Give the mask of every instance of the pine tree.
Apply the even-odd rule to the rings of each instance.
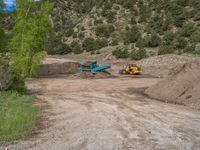
[[[47,40],[47,35],[51,28],[49,20],[49,14],[52,8],[52,3],[51,3],[47,1],[37,3],[32,0],[26,1],[28,0],[17,0],[16,12],[16,16],[14,30],[14,34],[10,45],[10,49],[13,54],[13,67],[16,73],[18,74],[24,79],[31,76],[33,74],[34,74],[38,67],[41,61],[45,54],[45,48]]]

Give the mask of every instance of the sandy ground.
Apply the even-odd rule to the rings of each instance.
[[[17,144],[6,146],[0,146],[0,150],[86,150],[165,150],[200,150],[200,112],[183,106],[175,105],[152,100],[142,95],[142,91],[146,88],[156,84],[161,79],[151,78],[136,78],[138,79],[128,78],[100,79],[78,79],[56,78],[44,78],[42,79],[36,79],[29,84],[29,88],[33,91],[38,94],[39,98],[45,100],[49,106],[47,114],[49,127],[43,130],[37,135],[26,141],[21,141]]]

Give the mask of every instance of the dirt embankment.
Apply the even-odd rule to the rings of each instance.
[[[143,68],[145,74],[149,74],[153,76],[161,77],[165,77],[164,78],[174,74],[175,73],[182,68],[184,64],[197,59],[198,58],[192,57],[184,56],[172,54],[167,54],[169,55],[163,55],[159,56],[151,57],[144,59],[141,60],[136,63]]]
[[[80,64],[81,63],[70,60],[64,59],[60,59],[48,57],[49,58],[46,58],[43,62],[43,63],[40,67],[40,69],[37,75],[40,76],[52,76],[66,74],[64,75],[71,73],[76,73]]]
[[[162,101],[185,105],[200,110],[200,60],[196,60],[185,64],[173,75],[168,77],[160,82],[154,86],[153,86],[146,90],[146,94],[150,96],[152,98],[162,100]]]

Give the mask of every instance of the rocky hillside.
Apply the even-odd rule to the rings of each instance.
[[[200,54],[200,49],[199,45],[200,39],[200,0],[118,0],[86,0],[88,1],[80,0],[54,0],[55,6],[51,16],[54,28],[54,32],[51,33],[48,51],[51,54],[63,54],[72,53],[79,54],[85,52],[89,52],[92,54],[97,54],[101,53],[101,49],[108,46],[115,47],[113,53],[116,57],[121,58],[131,57],[133,59],[140,59],[149,55],[153,55],[171,53],[179,53],[177,54],[187,53]]]

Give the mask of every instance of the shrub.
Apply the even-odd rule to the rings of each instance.
[[[81,44],[80,44],[77,42],[72,42],[70,46],[72,48],[72,52],[75,54],[81,54],[83,51]]]
[[[103,24],[103,20],[101,19],[95,19],[94,21],[94,25],[96,25]]]
[[[177,36],[174,40],[172,44],[173,44],[174,48],[179,49],[184,49],[187,45],[187,40],[186,40],[182,37],[181,36]]]
[[[85,37],[85,33],[84,32],[80,32],[78,35],[79,40],[80,39],[83,39]]]
[[[193,32],[195,32],[196,29],[195,28],[193,24],[191,23],[187,23],[189,24],[184,24],[180,31],[179,31],[182,36],[187,37],[191,36]]]
[[[134,60],[139,60],[144,58],[147,57],[147,53],[145,49],[143,48],[141,48],[137,50],[136,49],[132,50],[129,57]]]
[[[194,32],[192,34],[190,38],[190,40],[194,43],[199,43],[200,41],[200,29],[199,29]]]
[[[195,45],[189,45],[191,46],[188,46],[182,51],[186,53],[190,53],[194,51],[195,51]]]
[[[1,55],[0,56],[0,91],[11,90],[16,91],[20,93],[24,93],[26,91],[25,88],[25,84],[23,80],[24,79],[21,79],[19,75],[18,75],[13,71],[11,66],[10,65],[10,60],[9,56]]]
[[[71,28],[69,29],[65,32],[65,36],[68,37],[72,36],[74,32],[75,31]]]
[[[152,47],[156,47],[160,45],[161,40],[159,36],[155,33],[150,34],[152,35],[147,39],[147,46]]]
[[[89,52],[90,51],[94,51],[102,48],[107,46],[108,45],[108,41],[105,39],[98,39],[96,40],[92,38],[88,38],[84,40],[82,46],[83,44],[83,48],[87,51]]]
[[[97,36],[99,36],[109,38],[112,32],[114,32],[115,29],[113,25],[100,25],[96,27],[95,31]]]
[[[140,39],[136,42],[135,46],[139,48],[144,48],[146,45],[146,39],[142,38],[138,38]]]
[[[166,32],[164,35],[163,39],[163,43],[162,41],[163,45],[170,45],[175,38],[176,36],[177,35],[172,32]]]
[[[112,53],[116,58],[128,58],[129,57],[129,53],[127,49],[125,49],[121,50],[120,48],[116,48]]]
[[[98,46],[96,42],[95,43],[95,39],[91,38],[86,38],[83,42],[82,47],[83,45],[83,50],[84,48],[87,52],[97,50],[98,48]]]
[[[134,43],[141,37],[141,35],[138,28],[135,26],[133,26],[130,30],[126,31],[124,39],[124,42],[125,44]]]
[[[173,46],[171,45],[163,45],[159,48],[158,55],[160,55],[169,54],[174,52],[175,50]]]

